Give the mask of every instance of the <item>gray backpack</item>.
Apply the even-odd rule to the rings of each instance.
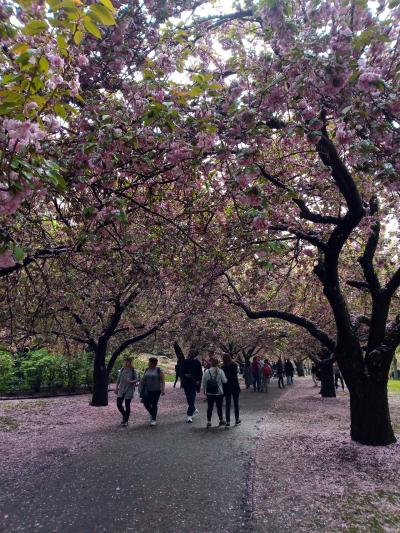
[[[219,394],[219,389],[218,382],[217,378],[218,372],[214,375],[211,371],[212,370],[208,369],[209,375],[209,379],[207,380],[206,389],[206,394],[210,394],[215,395]]]

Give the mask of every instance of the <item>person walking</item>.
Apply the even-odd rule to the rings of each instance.
[[[284,366],[284,368],[287,380],[287,385],[289,385],[293,384],[294,367],[293,366],[292,362],[288,359],[286,359]]]
[[[227,381],[227,383],[223,385],[225,399],[226,415],[226,428],[230,428],[230,418],[232,399],[233,399],[235,418],[235,424],[239,425],[241,422],[239,415],[239,403],[240,387],[238,377],[238,365],[234,362],[229,354],[223,354],[223,362],[222,369],[225,374]]]
[[[283,379],[284,373],[284,369],[283,364],[281,358],[279,358],[276,365],[276,369],[278,380],[278,388],[285,388]]]
[[[315,387],[319,386],[318,385],[317,380],[317,368],[315,363],[312,363],[311,370],[311,376]]]
[[[223,413],[222,409],[223,403],[223,385],[227,383],[227,379],[223,370],[218,367],[218,359],[214,357],[211,361],[211,368],[207,369],[203,375],[202,386],[203,391],[206,395],[208,404],[207,413],[207,428],[211,426],[211,420],[213,411],[214,403],[216,404],[219,421],[219,426],[225,426],[225,422],[223,419]]]
[[[117,396],[117,407],[122,415],[122,419],[121,426],[126,427],[130,418],[131,408],[131,401],[134,395],[135,386],[139,378],[137,371],[133,367],[132,360],[129,356],[124,359],[124,366],[119,370],[118,375],[115,392]],[[124,409],[123,403],[125,403],[125,407]]]
[[[193,349],[189,351],[188,356],[182,363],[182,383],[188,404],[187,415],[187,423],[193,423],[193,416],[196,411],[195,403],[196,397],[196,393],[200,391],[202,376],[203,376],[201,363],[197,358],[198,352]]]
[[[156,426],[156,421],[158,409],[158,402],[161,395],[165,395],[165,377],[163,371],[158,366],[158,361],[156,357],[150,357],[148,367],[144,373],[140,383],[140,393],[144,406],[149,413],[150,417],[150,426]]]
[[[345,388],[344,385],[344,381],[341,373],[337,363],[334,363],[334,373],[335,383],[335,387],[337,390],[339,386],[338,384],[339,379],[340,381],[343,392]]]
[[[251,371],[253,383],[253,391],[256,392],[256,391],[260,392],[260,369],[259,360],[258,356],[254,356],[251,365]]]
[[[270,379],[272,375],[272,369],[268,361],[268,359],[265,359],[264,364],[262,368],[262,375],[261,390],[264,392],[268,392],[268,386],[270,382]]]
[[[244,365],[243,370],[243,374],[246,387],[246,389],[249,389],[252,383],[251,366],[250,358],[249,357],[245,357]]]

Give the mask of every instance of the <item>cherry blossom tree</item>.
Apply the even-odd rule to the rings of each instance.
[[[225,88],[213,103],[220,151],[229,149],[224,177],[231,186],[238,201],[247,206],[255,231],[293,236],[299,241],[301,250],[313,260],[315,274],[330,308],[336,331],[332,334],[319,327],[313,318],[268,307],[257,311],[243,298],[236,302],[251,319],[275,318],[287,321],[305,329],[331,352],[338,363],[350,392],[352,439],[365,444],[384,445],[394,442],[387,400],[387,383],[389,367],[400,338],[400,320],[397,301],[393,299],[400,284],[400,268],[394,264],[388,273],[378,267],[391,248],[386,236],[396,217],[399,185],[399,53],[399,5],[382,1],[372,7],[366,2],[249,2],[243,11],[205,19],[194,26],[206,35],[203,41],[196,33],[196,44],[218,38],[229,59],[224,59],[215,52],[198,55],[197,69],[209,71]],[[353,320],[350,302],[355,288],[368,291],[370,301],[364,317]],[[353,280],[343,279],[341,258],[350,247],[358,251],[358,259],[353,262]],[[360,320],[368,326],[368,338],[365,345],[358,333]]]

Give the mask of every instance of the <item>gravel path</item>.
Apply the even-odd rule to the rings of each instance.
[[[241,395],[243,425],[227,429],[214,427],[208,431],[205,427],[206,404],[202,398],[198,401],[199,414],[192,426],[185,423],[183,400],[179,402],[180,408],[162,412],[157,427],[149,427],[141,416],[127,429],[107,425],[103,431],[92,436],[87,448],[80,448],[77,453],[68,453],[68,442],[59,441],[57,448],[51,448],[30,461],[29,467],[21,460],[21,468],[13,467],[12,477],[0,472],[0,486],[8,488],[0,494],[0,531],[7,532],[117,533],[121,532],[148,533],[238,533],[248,530],[248,518],[251,513],[252,471],[251,466],[262,417],[280,395],[275,382],[268,394],[243,391]],[[184,394],[169,389],[166,396]],[[28,446],[29,432],[24,437]],[[60,431],[59,440],[64,437]]]

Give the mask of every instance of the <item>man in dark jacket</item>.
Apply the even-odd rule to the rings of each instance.
[[[293,366],[292,362],[288,359],[286,359],[284,366],[285,373],[287,378],[287,385],[293,384],[294,367]]]
[[[196,350],[190,350],[187,358],[182,362],[181,380],[182,386],[184,389],[188,404],[187,415],[187,423],[193,423],[193,416],[196,410],[195,406],[196,394],[200,389],[202,378],[202,366],[198,359],[196,358],[198,354]]]

